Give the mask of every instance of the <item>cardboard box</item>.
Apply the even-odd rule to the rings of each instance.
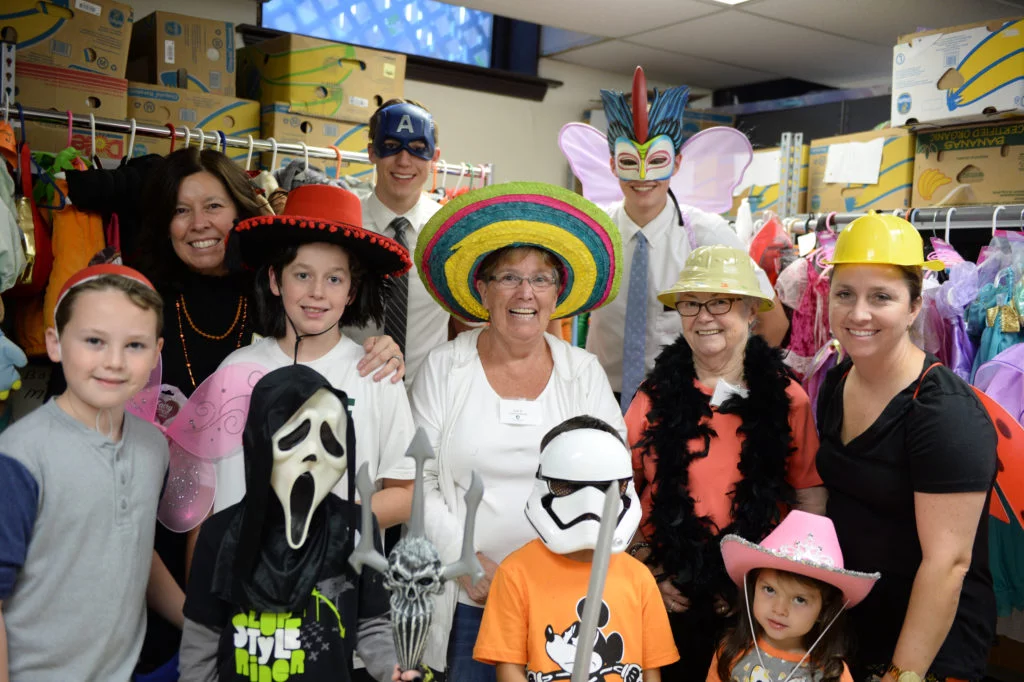
[[[403,97],[406,59],[404,54],[391,53],[296,35],[286,34],[239,51],[239,87],[243,96],[258,100],[265,106],[284,104],[290,112],[365,124],[376,108],[388,100]]]
[[[813,140],[810,147],[808,186],[808,210],[813,212],[834,211],[845,212],[904,209],[910,207],[913,180],[914,148],[915,136],[909,130],[898,128],[887,128],[878,130]],[[831,147],[848,143],[869,142],[880,138],[884,139],[879,167],[878,183],[872,184],[842,183],[829,183],[825,181],[827,162]]]
[[[1024,202],[1024,121],[1010,122],[923,131],[918,134],[914,170],[913,206],[918,207],[945,205],[994,204],[1019,204]]]
[[[248,134],[258,139],[260,127],[260,108],[257,102],[192,90],[128,82],[128,116],[140,123],[163,125],[169,122],[179,130],[186,126],[192,129],[201,129],[207,134],[222,131],[228,136],[245,138]],[[166,155],[170,150],[170,140],[136,136],[134,155],[152,153]],[[228,147],[226,154],[233,159],[244,161],[248,150]]]
[[[757,179],[753,179],[753,184],[746,184],[748,179],[745,174],[744,179],[738,187],[742,188],[734,197],[732,209],[728,215],[735,216],[744,197],[749,198],[750,207],[752,212],[771,210],[778,212],[779,182],[761,182]],[[797,203],[797,213],[807,213],[807,203],[810,145],[802,145],[800,157],[799,193]],[[758,157],[771,157],[774,161],[780,151],[779,147],[755,150],[755,158],[748,170],[749,174],[752,168],[756,168]],[[776,163],[777,169],[780,164]]]
[[[17,33],[17,65],[33,63],[85,71],[124,78],[132,27],[132,6],[110,0],[5,0],[4,9],[0,15],[0,33],[12,29]]]
[[[977,121],[1024,112],[1024,21],[1021,17],[973,24],[903,36],[894,48],[891,120],[892,126]]]
[[[173,87],[179,87],[228,96],[235,96],[236,65],[235,30],[233,23],[199,18],[159,11],[150,14],[135,23],[132,36],[127,75],[130,80]]]
[[[273,137],[277,142],[297,144],[303,141],[307,146],[325,147],[334,146],[343,151],[365,152],[368,144],[368,125],[361,123],[350,123],[289,112],[288,104],[281,103],[264,107],[261,111],[261,138],[266,139]],[[373,172],[373,166],[369,164],[355,164],[344,161],[340,176],[353,176],[369,180]],[[324,170],[331,177],[337,177],[338,163],[317,157],[311,160],[311,165]],[[284,167],[297,157],[290,154],[279,154],[275,169]],[[272,153],[263,153],[261,161],[264,168],[271,168]]]
[[[93,114],[97,117],[121,120],[125,119],[127,99],[127,80],[75,70],[29,63],[18,65],[18,77],[16,87],[18,102],[27,107],[55,110],[61,112],[72,111],[76,116]],[[34,122],[27,122],[27,140],[32,150],[56,152],[68,147],[68,125]],[[120,160],[126,153],[127,135],[96,131],[96,152],[100,159]],[[91,152],[91,137],[89,125],[73,127],[70,144],[88,156]],[[12,116],[10,121],[15,122],[17,116]]]

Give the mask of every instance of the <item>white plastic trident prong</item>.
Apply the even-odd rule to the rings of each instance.
[[[464,497],[466,505],[466,516],[461,556],[456,562],[442,568],[442,580],[448,580],[467,574],[474,584],[484,576],[484,570],[476,556],[473,543],[477,510],[483,496],[483,484],[475,470],[472,475],[471,484]],[[374,548],[372,513],[368,502],[374,491],[365,462],[359,469],[356,482],[362,504],[360,538],[358,545],[349,557],[349,563],[359,573],[365,564],[383,574],[388,570],[388,560]],[[425,431],[419,428],[405,454],[417,463],[411,514],[406,538],[424,537],[425,504],[423,486],[423,476],[426,460],[434,457],[434,452]]]

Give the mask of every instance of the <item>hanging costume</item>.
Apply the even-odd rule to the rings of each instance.
[[[357,505],[328,492],[355,460],[355,436],[346,396],[314,370],[298,365],[277,369],[264,376],[254,388],[244,434],[248,494],[241,502],[213,516],[204,524],[197,545],[188,588],[181,653],[181,677],[191,680],[240,680],[261,679],[346,680],[356,647],[376,680],[389,680],[395,657],[388,634],[387,597],[378,575],[357,575],[348,564],[359,514]],[[379,531],[374,523],[366,538],[379,538]]]

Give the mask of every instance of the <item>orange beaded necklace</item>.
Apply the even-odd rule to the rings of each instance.
[[[228,337],[239,324],[238,335],[235,346],[236,350],[241,346],[247,317],[247,298],[243,295],[239,296],[235,317],[228,329],[222,334],[216,335],[205,332],[198,327],[189,315],[183,294],[179,294],[175,302],[179,334],[187,371],[193,388],[197,386],[192,370],[182,323],[182,314],[192,330],[203,338],[213,341],[220,341]]]

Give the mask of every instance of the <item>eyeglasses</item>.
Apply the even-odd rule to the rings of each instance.
[[[741,300],[740,298],[716,298],[704,302],[700,302],[689,300],[681,300],[677,302],[676,308],[680,315],[684,317],[696,317],[700,312],[701,308],[705,308],[709,314],[716,316],[723,315],[729,312],[735,302]]]
[[[586,487],[594,487],[604,492],[611,481],[597,482],[578,482],[559,479],[547,479],[549,491],[556,497],[564,497],[572,494]],[[619,494],[624,495],[628,487],[629,479],[624,479],[619,481]]]
[[[558,283],[557,278],[550,275],[537,274],[527,277],[521,276],[515,273],[507,272],[489,278],[490,281],[497,282],[500,287],[507,289],[515,289],[519,287],[523,281],[527,281],[533,290],[538,291],[548,290],[553,287]]]

